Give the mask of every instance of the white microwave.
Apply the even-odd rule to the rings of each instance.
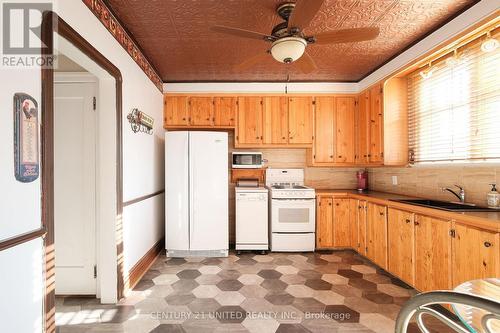
[[[263,160],[261,152],[232,152],[232,168],[236,169],[239,168],[243,168],[254,169],[263,167]]]

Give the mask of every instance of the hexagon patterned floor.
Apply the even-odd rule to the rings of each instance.
[[[238,255],[231,253],[228,258],[196,258],[176,259],[160,256],[127,298],[116,305],[100,305],[97,299],[70,297],[56,299],[58,332],[152,332],[255,332],[259,333],[276,332],[355,332],[359,333],[380,332],[394,332],[394,321],[402,304],[414,294],[415,290],[373,265],[365,259],[351,251],[336,251],[316,253],[271,253],[264,255],[245,253]],[[420,332],[414,324],[409,332]],[[445,331],[442,327],[433,326],[440,333]]]

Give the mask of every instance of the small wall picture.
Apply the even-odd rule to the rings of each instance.
[[[27,183],[36,180],[39,176],[39,121],[38,102],[31,96],[24,93],[16,93],[13,98],[14,110],[14,152],[15,178],[20,182]]]

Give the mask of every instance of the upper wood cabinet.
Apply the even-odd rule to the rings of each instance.
[[[214,126],[221,126],[234,127],[236,123],[237,101],[237,97],[214,97]]]
[[[415,243],[414,226],[414,214],[406,211],[390,208],[388,210],[388,270],[406,282],[413,285],[414,281],[414,247]]]
[[[308,97],[297,96],[297,97],[288,97],[288,108],[289,130],[289,144],[312,144],[313,138],[313,97],[307,96]]]
[[[236,143],[239,145],[248,145],[253,146],[262,144],[263,136],[263,101],[261,97],[246,96],[244,97],[238,97],[238,121],[236,139]]]
[[[214,101],[212,97],[189,97],[188,101],[189,111],[189,121],[190,125],[195,126],[210,126],[214,125]]]
[[[340,163],[346,163],[353,164],[355,161],[354,154],[355,156],[355,104],[356,100],[355,97],[335,97],[335,145],[336,149],[335,158],[335,162]]]
[[[187,126],[189,123],[188,117],[187,96],[172,96],[164,95],[164,127],[171,126]]]
[[[335,97],[316,97],[315,106],[315,134],[313,158],[313,163],[331,163],[335,162],[335,117]]]
[[[387,208],[388,207],[369,202],[368,204],[367,223],[366,237],[367,241],[367,247],[366,256],[382,268],[387,269]]]
[[[358,106],[356,109],[356,153],[356,164],[360,164],[365,165],[369,163],[369,140],[370,118],[370,95],[369,91],[365,91],[359,95],[358,102]]]
[[[264,114],[263,129],[263,144],[288,144],[288,101],[287,97],[281,96],[267,96],[263,98],[263,110]]]
[[[451,279],[452,275],[451,262],[451,238],[450,236],[451,222],[427,216],[416,214],[414,218],[415,232],[415,273],[414,286],[421,291],[444,290],[451,288]]]
[[[370,134],[369,139],[369,162],[374,163],[383,163],[383,91],[382,84],[377,84],[370,89],[370,126],[369,130]]]
[[[499,248],[500,244],[499,233],[490,232],[485,230],[481,230],[458,223],[456,223],[453,233],[452,244],[453,254],[452,258],[453,276],[452,288],[457,286],[466,281],[485,278],[498,278],[500,275],[500,252]]]

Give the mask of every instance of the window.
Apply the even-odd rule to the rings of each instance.
[[[417,163],[422,162],[490,160],[500,160],[500,47],[488,52],[482,51],[481,46],[485,38],[484,36],[458,49],[435,62],[408,75],[408,103],[410,160]],[[498,39],[500,33],[498,32],[491,37]]]

